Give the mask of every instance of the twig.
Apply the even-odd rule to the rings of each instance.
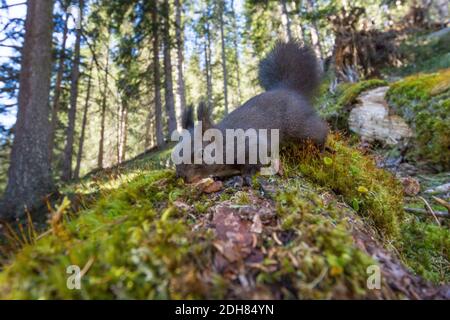
[[[446,201],[440,198],[433,196],[432,195],[433,200],[434,200],[439,204],[445,207],[450,214],[450,203],[449,203]]]
[[[418,214],[429,214],[429,211],[425,209],[415,208],[404,207],[404,210],[407,212]],[[434,213],[437,217],[444,218],[450,218],[450,216],[447,212],[441,211],[434,211]]]
[[[83,277],[89,270],[93,264],[95,260],[95,258],[93,257],[91,257],[83,268],[80,273],[81,277]]]
[[[430,213],[432,214],[436,221],[439,226],[441,226],[441,224],[432,208],[429,204],[425,198],[421,197],[419,197],[425,204],[426,208],[429,212]]]

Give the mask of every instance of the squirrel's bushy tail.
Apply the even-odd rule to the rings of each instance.
[[[261,61],[259,67],[259,80],[264,89],[268,91],[272,89],[286,87],[298,91],[304,96],[311,97],[319,86],[321,75],[321,71],[315,54],[312,49],[296,41],[291,41],[286,43],[278,41],[272,51],[268,54],[266,58]]]

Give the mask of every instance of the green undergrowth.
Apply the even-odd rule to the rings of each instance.
[[[378,79],[372,79],[368,80],[364,80],[356,83],[341,83],[333,93],[328,91],[328,85],[324,85],[321,89],[322,92],[316,102],[319,112],[323,118],[329,122],[333,129],[338,130],[348,130],[348,118],[352,107],[361,93],[368,90],[387,85],[386,81]]]
[[[436,283],[450,283],[450,234],[449,225],[438,226],[433,220],[425,221],[416,217],[411,217],[402,224],[402,240],[399,249],[403,262],[418,274]]]
[[[292,148],[286,155],[287,170],[300,172],[320,185],[326,187],[343,196],[346,202],[356,211],[366,218],[368,222],[374,225],[382,236],[396,240],[399,236],[399,221],[403,215],[402,201],[403,202],[402,188],[390,173],[377,168],[373,160],[334,137],[330,139],[329,144],[330,151],[326,151],[320,156],[309,148],[304,149]]]
[[[410,149],[408,155],[410,159],[423,160],[435,166],[441,171],[450,169],[450,137],[448,133],[450,132],[450,69],[446,69],[435,73],[427,74],[420,74],[408,77],[391,85],[386,97],[389,103],[399,115],[400,115],[412,126],[414,133],[414,148]]]
[[[440,69],[450,68],[450,51],[449,47],[450,39],[450,33],[448,33],[441,37],[431,39],[425,35],[411,35],[400,45],[400,50],[404,58],[404,65],[397,69],[388,70],[388,73],[394,74],[397,76],[406,76],[421,72],[434,72]]]
[[[450,279],[450,232],[447,224],[437,225],[433,218],[419,218],[403,212],[404,203],[402,187],[396,179],[389,173],[376,167],[375,162],[369,157],[351,147],[344,141],[335,135],[329,139],[329,151],[318,154],[316,150],[308,148],[304,149],[288,146],[288,152],[282,152],[285,176],[300,172],[321,187],[331,190],[338,195],[342,196],[344,201],[351,206],[364,220],[367,226],[371,226],[378,231],[381,241],[385,247],[398,253],[403,262],[417,274],[436,283],[448,283]]]

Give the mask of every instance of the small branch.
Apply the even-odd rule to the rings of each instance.
[[[23,3],[19,3],[8,5],[1,7],[0,6],[0,10],[7,9],[12,8],[10,7],[25,5],[28,3],[26,2],[21,2]]]
[[[416,208],[412,208],[404,207],[404,209],[407,213],[408,212],[416,214],[430,214],[428,210],[424,209]],[[434,211],[434,213],[437,217],[444,218],[450,218],[450,216],[447,212],[443,211]]]
[[[433,200],[434,200],[439,204],[445,207],[450,214],[450,203],[449,203],[446,201],[440,198],[433,196],[432,195]]]
[[[434,211],[425,198],[421,197],[418,198],[421,199],[424,203],[427,210],[430,214],[432,214],[436,221],[439,226],[441,226],[441,224],[436,215]]]
[[[20,51],[22,48],[22,47],[14,45],[10,45],[0,44],[0,47],[12,48]]]

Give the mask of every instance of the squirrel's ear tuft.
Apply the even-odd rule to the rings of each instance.
[[[189,129],[194,127],[194,123],[193,110],[194,109],[193,105],[190,105],[186,107],[187,108],[183,111],[182,124],[182,128],[185,129]]]
[[[207,130],[213,126],[212,120],[211,117],[210,110],[207,105],[204,101],[201,101],[199,104],[197,111],[197,117],[198,121],[201,121],[202,123],[203,130]]]

